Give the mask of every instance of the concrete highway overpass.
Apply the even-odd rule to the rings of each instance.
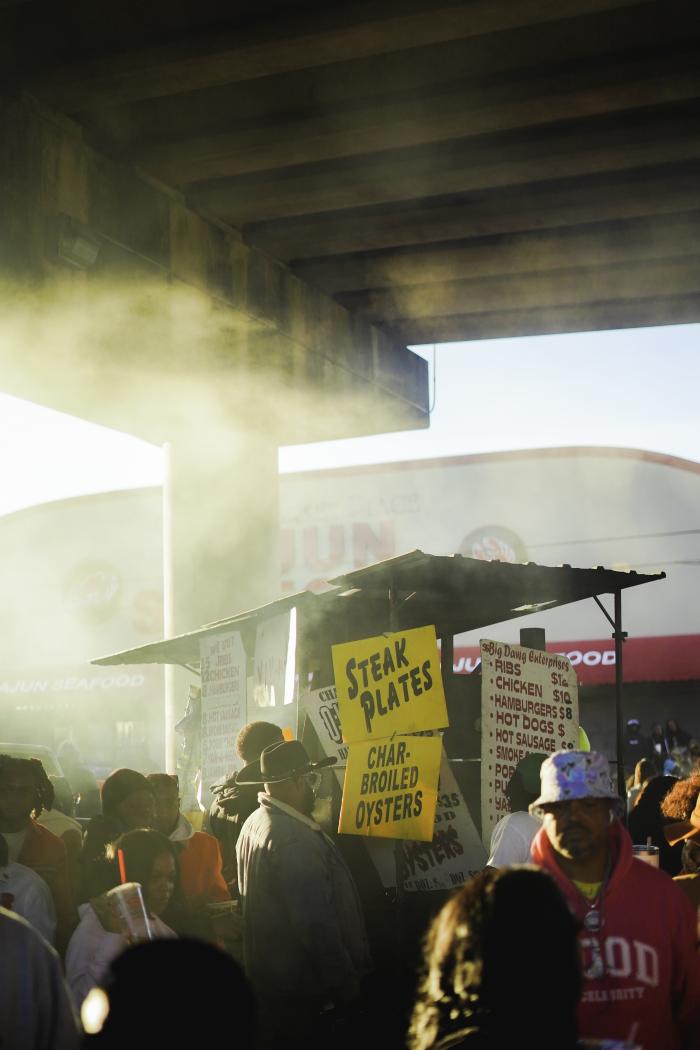
[[[401,0],[303,4],[281,0],[173,2],[0,1],[0,63],[4,80],[0,134],[0,265],[7,281],[0,359],[4,389],[173,446],[174,544],[181,589],[174,631],[274,598],[264,580],[276,529],[274,477],[278,444],[428,425],[428,395],[425,363],[405,349],[415,343],[700,321],[700,84],[698,4],[689,0],[462,0]],[[220,570],[234,563],[257,567],[235,595]]]

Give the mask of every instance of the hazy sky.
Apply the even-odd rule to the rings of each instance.
[[[699,392],[700,388],[700,324],[606,332],[445,344],[436,347],[436,390],[430,430],[336,442],[310,447],[296,446],[280,451],[281,470],[311,469],[346,464],[564,445],[604,445],[640,448],[700,460]],[[421,347],[420,352],[432,361],[433,347]]]
[[[282,472],[363,463],[502,450],[569,445],[609,445],[640,448],[700,460],[700,432],[698,402],[700,387],[700,324],[599,333],[487,341],[418,348],[436,367],[434,407],[429,430],[287,448],[279,451]],[[138,439],[0,394],[0,514],[42,502],[91,492],[160,483],[162,476],[162,450]]]

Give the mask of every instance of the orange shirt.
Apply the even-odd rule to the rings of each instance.
[[[195,832],[191,838],[177,844],[181,888],[185,898],[203,898],[210,902],[230,901],[230,894],[222,873],[222,858],[218,842],[213,836],[202,832]]]
[[[62,840],[34,820],[31,819],[23,845],[18,856],[18,862],[32,869],[46,881],[53,896],[57,918],[56,943],[60,951],[64,951],[71,934],[77,923],[77,913],[69,876],[66,849]]]

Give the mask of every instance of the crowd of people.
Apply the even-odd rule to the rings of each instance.
[[[700,772],[700,743],[691,733],[680,727],[675,719],[669,718],[664,725],[657,723],[652,724],[648,735],[644,734],[639,718],[633,717],[626,722],[626,734],[622,746],[624,766],[631,776],[640,760],[647,760],[655,775],[687,776],[694,771]]]
[[[409,954],[389,961],[378,952],[351,864],[313,816],[322,771],[336,760],[311,761],[301,741],[285,741],[277,726],[257,721],[241,730],[236,746],[242,769],[218,784],[205,831],[198,831],[181,811],[177,776],[117,769],[102,784],[100,810],[86,824],[43,826],[41,817],[61,809],[52,784],[38,760],[0,755],[0,1046],[50,1050],[95,1045],[190,1047],[220,1036],[221,1023],[232,1024],[231,1042],[244,1048],[393,1046],[419,1050],[492,1050],[524,1044],[543,1050],[626,1047],[647,1050],[692,1050],[700,1045],[700,957],[697,944],[700,895],[700,771],[683,778],[640,768],[649,755],[637,759],[640,787],[628,819],[604,756],[592,750],[529,755],[516,769],[508,791],[511,812],[495,829],[486,870],[450,896],[426,927],[420,974],[414,974]],[[116,890],[136,883],[149,937],[137,937],[114,904]],[[402,1002],[390,969],[410,968],[411,994]],[[633,844],[658,845],[657,864],[635,858]],[[78,855],[71,840],[77,827],[81,841]]]

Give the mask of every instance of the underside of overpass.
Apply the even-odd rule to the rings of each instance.
[[[635,0],[461,0],[378,0],[372,3],[315,3],[263,0],[91,4],[15,0],[2,11],[0,54],[7,81],[76,121],[94,149],[130,172],[144,172],[176,190],[194,211],[241,232],[244,243],[285,264],[292,273],[379,328],[395,345],[697,320],[700,128],[699,8],[693,0],[646,2]],[[164,239],[154,220],[142,234],[141,250],[158,257]],[[153,202],[131,198],[132,208],[153,211]],[[95,231],[120,239],[100,218]]]
[[[4,389],[155,440],[173,440],[184,501],[213,500],[223,478],[236,477],[248,497],[267,490],[278,444],[428,425],[427,373],[423,362],[405,349],[408,344],[700,321],[700,48],[700,11],[695,0],[441,0],[300,3],[289,0],[157,0],[94,4],[93,0],[0,0],[1,140],[0,264],[11,288],[7,310],[15,336],[0,349]],[[184,629],[242,607],[234,596],[204,604],[174,626]],[[273,533],[256,524],[246,541],[258,546]],[[228,521],[234,509],[228,496],[216,512]],[[275,596],[252,588],[250,605]],[[46,287],[61,289],[47,305]],[[272,497],[261,521],[274,514]]]

